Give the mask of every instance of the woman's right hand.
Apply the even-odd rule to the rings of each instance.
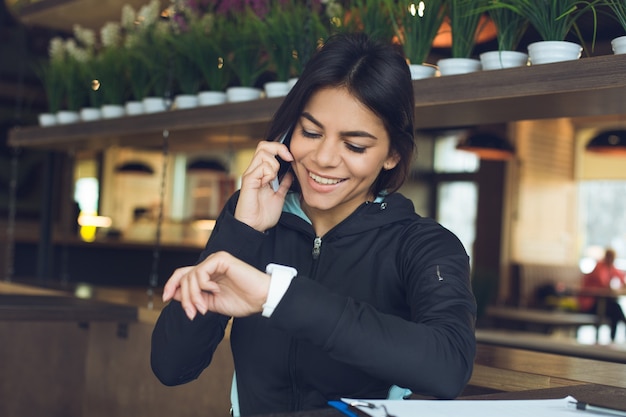
[[[293,181],[293,173],[287,173],[282,180],[277,191],[273,190],[270,183],[278,174],[280,164],[276,156],[287,162],[292,162],[293,158],[287,146],[279,142],[261,141],[257,148],[250,164],[242,176],[242,183],[239,197],[235,213],[235,218],[257,230],[263,232],[276,225],[281,214],[286,194]]]

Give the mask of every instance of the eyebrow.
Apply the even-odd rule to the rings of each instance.
[[[366,131],[355,130],[357,131],[344,131],[340,132],[340,136],[355,137],[359,137],[370,138],[375,140],[379,139],[377,137]],[[322,122],[320,122],[308,112],[303,112],[300,116],[308,120],[317,126],[323,128]]]

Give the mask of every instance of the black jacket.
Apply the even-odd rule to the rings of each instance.
[[[475,351],[475,303],[470,286],[468,257],[460,241],[450,232],[434,221],[415,214],[413,204],[399,193],[386,196],[384,203],[365,203],[321,239],[321,246],[314,249],[316,237],[311,224],[296,215],[284,212],[276,227],[262,234],[233,218],[237,194],[231,199],[222,213],[201,257],[219,250],[225,250],[262,270],[271,262],[295,267],[299,272],[271,317],[253,316],[234,320],[230,337],[236,371],[241,415],[268,413],[324,407],[328,400],[344,397],[359,398],[385,398],[391,385],[395,384],[417,393],[451,399],[460,393],[471,376]],[[192,322],[187,319],[179,303],[174,301],[164,308],[153,332],[151,364],[154,372],[165,385],[177,385],[193,380],[209,365],[214,350],[223,337],[228,318],[215,314],[198,315]]]

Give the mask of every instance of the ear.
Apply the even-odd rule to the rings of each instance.
[[[387,171],[392,169],[396,167],[400,160],[400,155],[396,152],[392,152],[383,163],[383,169]]]

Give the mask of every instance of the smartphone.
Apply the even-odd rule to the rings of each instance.
[[[280,164],[279,171],[277,177],[272,180],[270,184],[273,190],[276,191],[278,190],[280,181],[284,176],[291,168],[291,162],[283,161],[279,156],[275,157],[279,160]],[[289,148],[291,137],[293,133],[294,127],[292,126],[288,131],[283,134],[279,140],[279,142],[285,144]]]

